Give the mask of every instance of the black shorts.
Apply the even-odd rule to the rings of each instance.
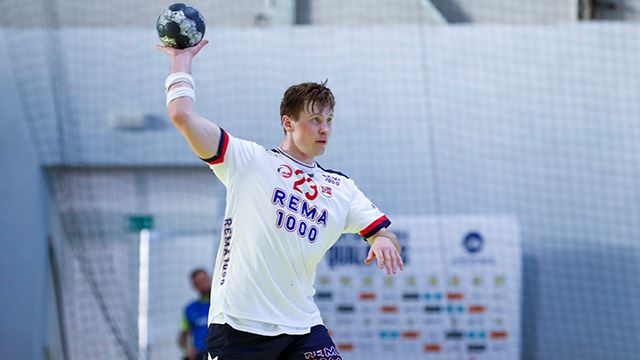
[[[283,334],[275,336],[265,336],[239,331],[226,324],[210,324],[206,341],[207,351],[211,359],[222,360],[330,360],[341,360],[340,355],[328,333],[327,329],[322,325],[317,325],[311,328],[311,333],[302,335],[293,335]]]

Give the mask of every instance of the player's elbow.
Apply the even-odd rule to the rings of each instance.
[[[192,112],[187,110],[182,107],[175,104],[170,104],[168,108],[169,117],[176,128],[180,129],[184,129],[192,121],[193,117]]]

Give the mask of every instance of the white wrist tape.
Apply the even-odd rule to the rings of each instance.
[[[173,88],[167,92],[166,101],[166,105],[168,106],[170,102],[178,98],[185,97],[190,97],[194,103],[195,101],[195,92],[193,88],[189,87],[182,86],[180,87]]]
[[[196,89],[195,82],[193,78],[189,73],[181,72],[175,72],[177,73],[172,73],[168,75],[165,81],[165,92],[168,92],[170,87],[175,84],[179,82],[186,82],[194,90]]]

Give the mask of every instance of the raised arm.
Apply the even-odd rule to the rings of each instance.
[[[218,148],[221,132],[220,128],[213,122],[201,116],[195,111],[194,102],[189,96],[175,98],[167,105],[169,117],[175,126],[187,140],[195,154],[202,159],[208,159],[216,155]],[[191,65],[193,57],[209,42],[203,39],[199,44],[182,50],[160,45],[155,45],[158,49],[166,53],[170,56],[171,64],[171,73],[191,73]],[[169,90],[181,87],[191,87],[189,83],[182,81],[172,85]]]

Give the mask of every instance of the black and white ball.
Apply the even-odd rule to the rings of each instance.
[[[202,40],[205,32],[205,25],[204,20],[198,10],[191,6],[180,3],[175,3],[170,6],[159,15],[156,26],[158,34],[162,43],[167,46],[179,49],[182,49],[196,45]]]

